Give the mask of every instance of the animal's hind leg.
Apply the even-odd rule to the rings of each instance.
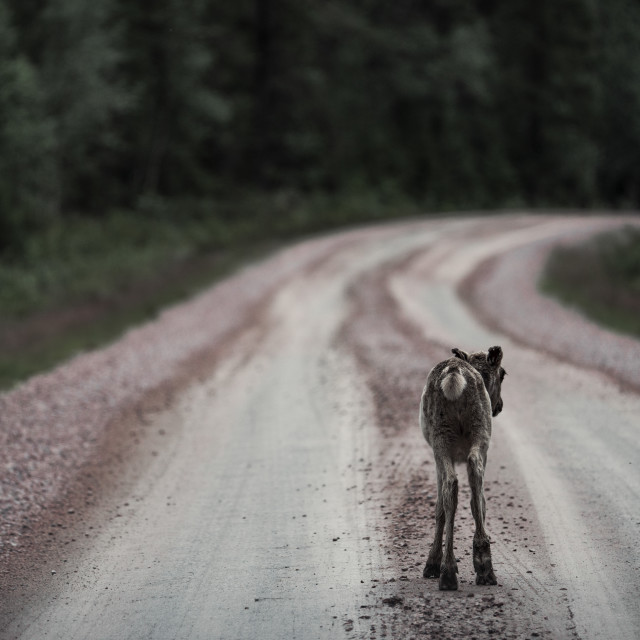
[[[436,521],[436,528],[434,538],[423,573],[423,578],[439,578],[440,572],[442,557],[442,543],[445,520],[445,514],[443,505],[442,490],[442,475],[438,464],[437,466],[437,493],[438,491],[435,517]]]
[[[474,447],[468,456],[467,465],[468,474],[471,491],[471,508],[476,527],[473,543],[473,561],[476,574],[476,585],[494,585],[498,583],[493,570],[492,564],[489,538],[485,529],[485,502],[483,488],[484,466],[486,459],[486,453]]]
[[[439,590],[457,590],[458,586],[457,573],[457,566],[453,550],[454,519],[458,500],[458,482],[453,463],[454,462],[445,456],[440,462],[442,467],[442,479],[441,483],[442,497],[445,519],[445,542],[444,557],[441,566],[439,581]]]

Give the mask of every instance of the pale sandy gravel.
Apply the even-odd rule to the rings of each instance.
[[[81,356],[54,373],[35,379],[3,398],[14,433],[11,453],[20,461],[8,475],[15,490],[8,502],[12,531],[25,513],[33,522],[62,524],[45,555],[61,562],[60,544],[69,544],[68,565],[56,564],[58,585],[27,601],[11,630],[17,638],[26,627],[52,637],[116,637],[108,632],[125,627],[130,637],[161,637],[170,630],[191,637],[259,637],[281,637],[285,627],[291,637],[474,637],[576,637],[589,621],[585,611],[591,603],[623,615],[609,573],[593,585],[611,590],[591,600],[577,587],[568,595],[561,583],[573,569],[597,571],[599,557],[583,546],[562,555],[559,569],[551,569],[555,540],[544,527],[546,494],[531,486],[545,465],[527,450],[540,451],[540,441],[496,434],[491,458],[499,461],[489,471],[491,524],[501,587],[491,592],[474,587],[464,543],[471,531],[468,510],[460,509],[461,592],[443,595],[421,577],[433,504],[433,473],[412,417],[427,369],[447,353],[449,342],[476,345],[493,337],[462,308],[454,292],[470,270],[488,257],[548,236],[571,236],[582,224],[574,218],[513,217],[451,220],[369,229],[304,243],[222,284],[191,303],[176,308],[106,350]],[[77,513],[67,515],[64,502],[51,509],[64,484],[89,462],[96,493],[104,480],[98,464],[106,449],[112,463],[119,448],[103,432],[122,434],[123,423],[136,430],[125,445],[158,449],[137,477],[133,472],[134,498],[123,501],[82,548],[69,540]],[[544,355],[512,354],[512,386],[502,424],[530,426],[530,417],[517,423],[513,411],[535,400],[543,411],[546,401],[570,434],[580,427],[561,393],[566,379],[574,405],[590,401],[591,433],[616,394],[607,387],[594,387],[594,376],[564,367],[555,386],[542,376],[526,379],[532,357],[543,373],[550,366]],[[576,496],[571,486],[563,503],[553,503],[570,535],[590,536],[576,509],[600,509],[611,521],[596,531],[606,540],[634,489],[631,483],[611,510],[592,496]],[[618,541],[623,550],[605,557],[617,568],[635,531],[623,526]],[[567,479],[554,473],[547,491],[567,489]],[[258,428],[261,436],[247,449],[239,437]],[[213,462],[204,484],[197,477],[208,455]],[[591,481],[573,460],[574,476],[587,487]],[[294,565],[314,579],[297,586]],[[203,380],[179,396],[175,395],[194,376]],[[627,419],[618,438],[624,444],[632,427]],[[296,407],[289,420],[281,420],[288,400]],[[237,571],[244,562],[256,570],[252,577]],[[349,355],[354,355],[366,387],[355,373]],[[504,281],[490,294],[499,299],[507,287]],[[151,408],[140,402],[156,389]],[[397,597],[403,601],[392,608],[383,599]],[[612,462],[622,453],[615,448],[606,453]],[[25,589],[4,573],[5,584]],[[585,442],[592,451],[600,444],[592,437]],[[621,573],[636,588],[632,570]],[[340,471],[327,482],[326,468]],[[633,412],[633,401],[625,398],[625,411]],[[54,437],[47,427],[56,415]],[[120,418],[133,406],[133,418]],[[286,462],[295,451],[296,465]],[[6,563],[17,551],[2,556]]]
[[[117,422],[123,413],[133,409],[152,391],[161,391],[156,406],[169,406],[177,382],[194,374],[185,371],[213,352],[249,323],[259,308],[285,281],[352,240],[348,238],[328,238],[301,244],[269,260],[268,266],[257,265],[222,283],[192,301],[164,312],[156,321],[130,331],[113,345],[97,351],[81,354],[53,371],[34,377],[12,391],[0,395],[0,560],[0,570],[14,550],[20,551],[36,529],[66,515],[64,500],[77,474],[96,458],[102,457],[112,435],[119,437]]]

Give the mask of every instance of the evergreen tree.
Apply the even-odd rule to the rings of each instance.
[[[598,68],[601,87],[601,117],[598,121],[599,172],[600,192],[602,200],[617,206],[639,208],[640,202],[640,6],[631,0],[612,0],[599,6],[598,19],[600,30]]]
[[[542,205],[585,205],[593,202],[597,190],[596,179],[597,153],[595,129],[599,102],[599,84],[596,65],[597,39],[595,10],[592,0],[542,0],[536,3],[516,0],[497,6],[492,26],[501,80],[498,88],[499,102],[498,107],[503,119],[509,156],[519,178],[520,190],[528,203]]]
[[[7,4],[0,0],[0,253],[8,250],[19,251],[27,234],[37,230],[56,214],[58,206],[56,185],[57,175],[54,154],[53,123],[47,115],[39,75],[33,65],[16,51],[16,39]]]
[[[544,149],[539,170],[539,178],[544,186],[547,202],[565,205],[587,206],[593,203],[596,195],[596,171],[597,167],[596,124],[599,113],[599,80],[597,74],[597,26],[594,0],[566,0],[559,2],[547,1],[543,2],[546,37],[546,76],[542,91],[540,109],[544,124],[542,132]]]
[[[73,211],[86,215],[124,206],[146,215],[143,203],[215,197],[250,190],[340,193],[346,191],[407,195],[434,208],[493,207],[508,203],[577,206],[598,201],[637,206],[640,201],[640,8],[631,0],[566,0],[558,1],[434,0],[420,4],[413,0],[307,3],[294,0],[193,0],[185,5],[177,0],[94,0],[0,0],[0,246],[15,245],[17,238],[58,213]]]
[[[134,198],[142,194],[163,196],[202,195],[214,186],[212,172],[201,160],[208,155],[207,145],[215,144],[216,133],[229,121],[230,110],[227,98],[211,88],[210,77],[216,74],[216,54],[212,47],[213,27],[205,22],[207,0],[190,1],[188,11],[179,0],[155,0],[132,3],[122,2],[119,9],[124,25],[124,51],[123,73],[134,104],[122,126],[128,146],[122,158],[122,164],[126,169],[130,192]]]
[[[119,193],[113,178],[105,182],[105,175],[114,170],[114,153],[123,142],[115,123],[130,104],[118,74],[118,64],[120,60],[118,25],[114,23],[112,0],[101,0],[97,2],[80,2],[76,0],[49,0],[37,17],[41,35],[38,54],[41,79],[46,98],[48,113],[55,123],[56,151],[60,168],[59,176],[62,206],[67,209],[96,211],[104,209],[106,203],[117,201]]]

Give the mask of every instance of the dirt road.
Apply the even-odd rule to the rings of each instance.
[[[55,372],[36,378],[0,399],[2,506],[0,638],[229,639],[336,638],[636,638],[640,633],[640,445],[640,343],[602,330],[535,293],[535,274],[550,243],[624,223],[622,218],[514,215],[432,220],[356,230],[303,243],[241,273],[99,352],[82,355]],[[495,421],[486,479],[488,522],[499,586],[475,586],[471,558],[472,521],[463,469],[456,533],[460,591],[442,592],[421,574],[433,529],[435,481],[431,454],[420,435],[416,411],[427,371],[455,345],[468,350],[502,344],[505,354],[504,412]]]

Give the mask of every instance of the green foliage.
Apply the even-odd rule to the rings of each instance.
[[[598,70],[601,81],[601,115],[598,131],[600,161],[598,166],[601,195],[603,200],[617,206],[637,208],[640,201],[640,175],[637,169],[640,165],[640,65],[640,7],[629,0],[613,0],[599,8],[598,17],[601,30],[601,40],[606,46],[601,47],[598,65]]]
[[[100,216],[115,208],[141,209],[148,198],[210,200],[252,190],[346,193],[393,190],[430,208],[497,207],[506,204],[585,206],[600,201],[635,207],[640,199],[636,167],[640,159],[640,7],[629,0],[579,0],[428,2],[367,0],[362,2],[301,3],[295,0],[238,0],[233,3],[160,1],[0,0],[0,73],[3,79],[0,100],[2,183],[2,246],[13,246],[33,225],[21,221],[76,214]]]
[[[9,248],[19,250],[28,235],[39,231],[51,218],[55,212],[56,198],[55,166],[53,156],[53,122],[46,114],[42,89],[38,72],[24,57],[17,55],[15,48],[15,36],[6,7],[0,2],[0,252]]]
[[[593,319],[617,331],[640,336],[640,228],[628,226],[620,230],[599,235],[584,244],[558,247],[551,254],[541,280],[542,290],[579,309]]]
[[[118,12],[123,24],[124,57],[122,67],[123,76],[132,96],[132,107],[123,125],[123,131],[130,144],[119,160],[130,175],[126,185],[133,203],[139,195],[160,194],[164,196],[207,195],[215,181],[215,175],[208,165],[209,146],[216,145],[215,137],[231,118],[231,108],[227,97],[215,89],[211,80],[216,74],[217,52],[213,41],[217,26],[208,23],[205,16],[209,3],[204,0],[190,2],[188,11],[180,0],[163,0],[159,2],[120,2]]]
[[[163,265],[179,262],[194,251],[193,235],[197,233],[196,225],[176,225],[167,220],[154,220],[152,224],[147,220],[131,213],[116,212],[101,218],[68,218],[50,225],[44,233],[34,234],[26,242],[21,259],[0,265],[0,308],[5,316],[17,316],[65,303],[71,303],[81,300],[97,300],[109,297],[139,280],[150,276]]]
[[[114,162],[114,152],[123,144],[121,132],[116,129],[116,117],[124,115],[131,102],[118,73],[118,65],[122,56],[119,29],[112,21],[114,11],[111,0],[96,2],[79,2],[75,0],[48,0],[43,11],[39,11],[33,16],[41,31],[38,54],[42,85],[46,96],[48,111],[55,125],[55,151],[59,168],[58,183],[61,210],[78,209],[102,210],[119,194],[104,179]],[[105,194],[111,201],[104,203]]]
[[[597,124],[600,113],[600,80],[596,63],[601,47],[609,45],[600,39],[596,6],[591,0],[543,0],[533,3],[522,0],[516,0],[499,6],[491,23],[501,80],[497,86],[498,108],[503,118],[506,148],[517,177],[520,192],[529,204],[547,206],[590,206],[598,197],[597,173],[598,153]]]
[[[627,227],[621,231],[602,236],[597,243],[597,247],[601,263],[608,278],[624,289],[640,296],[640,230],[636,227]]]

